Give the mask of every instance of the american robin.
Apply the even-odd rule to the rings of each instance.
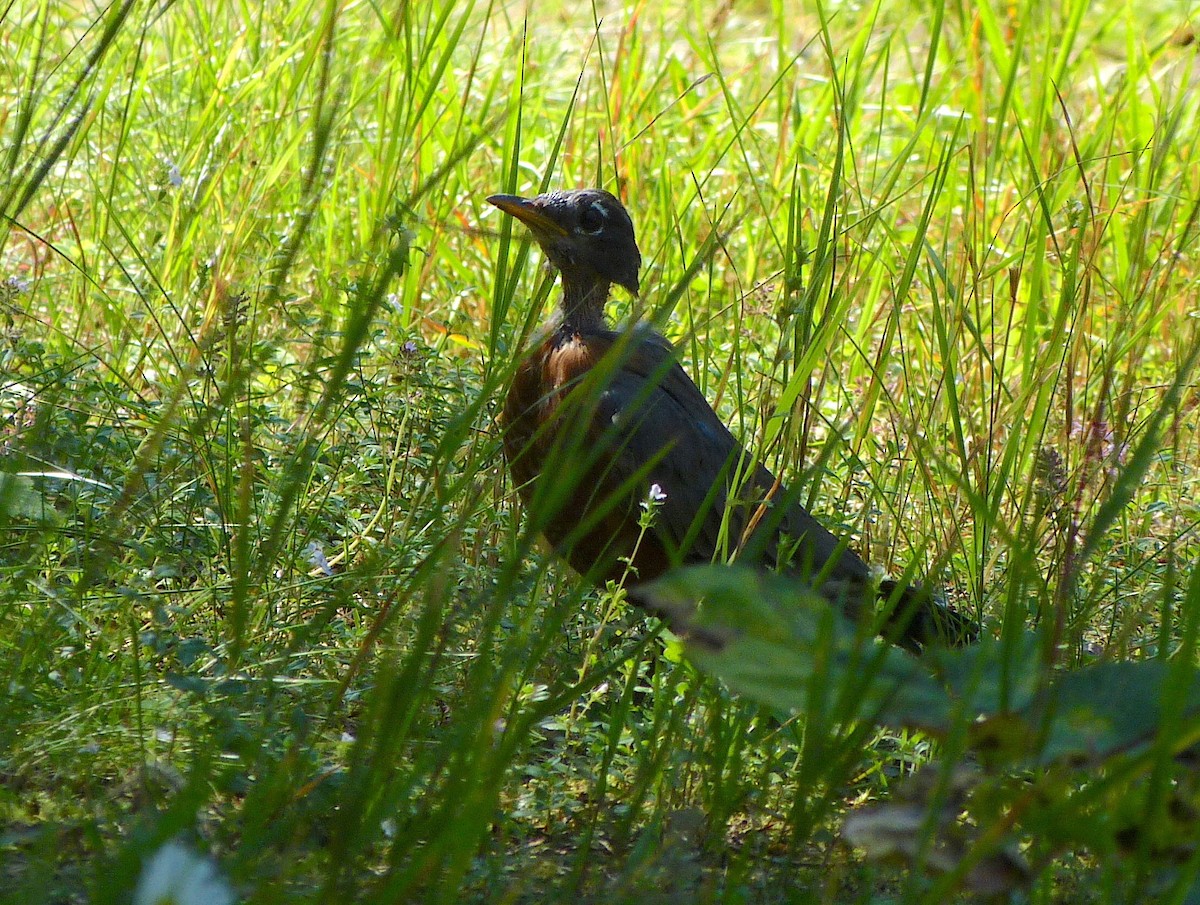
[[[735,558],[800,576],[855,619],[873,618],[876,596],[894,604],[881,627],[885,637],[914,651],[931,642],[962,643],[975,637],[975,625],[918,587],[898,588],[893,582],[874,583],[867,563],[811,516],[766,468],[752,460],[680,365],[669,342],[644,324],[619,332],[609,327],[604,310],[613,283],[637,295],[641,259],[629,213],[615,196],[601,189],[550,192],[530,199],[497,193],[486,200],[526,225],[561,278],[562,297],[556,314],[517,367],[503,407],[504,451],[515,485],[538,529],[575,570],[598,585],[615,580],[638,602],[637,588],[675,566]]]

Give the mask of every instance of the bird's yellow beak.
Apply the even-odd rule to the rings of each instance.
[[[565,236],[569,233],[564,227],[546,213],[533,201],[515,195],[495,194],[485,200],[523,223],[536,233],[552,236]]]

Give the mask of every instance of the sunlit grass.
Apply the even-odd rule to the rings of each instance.
[[[616,298],[612,314],[653,319],[732,430],[806,491],[805,504],[888,574],[926,576],[997,635],[1038,626],[1045,669],[1193,651],[1181,610],[1197,553],[1195,364],[1199,172],[1194,48],[1183,9],[1136,3],[984,6],[701,4],[534,8],[511,4],[285,5],[16,5],[4,14],[0,279],[0,549],[1,811],[8,826],[0,885],[19,901],[127,898],[145,858],[182,831],[253,901],[568,900],[780,901],[871,897],[894,878],[832,843],[841,811],[882,794],[929,754],[929,741],[856,724],[784,722],[702,678],[639,612],[585,588],[526,533],[503,469],[495,411],[518,352],[554,300],[536,252],[483,202],[488,193],[593,184],[616,190],[631,208],[645,264],[640,299]],[[1125,901],[1138,882],[1112,862],[1045,867],[1028,896],[1056,902],[1056,883],[1101,875],[1096,901]],[[919,880],[896,895],[921,901]]]

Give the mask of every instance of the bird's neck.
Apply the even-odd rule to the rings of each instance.
[[[599,279],[581,280],[569,278],[564,272],[562,279],[563,294],[560,304],[559,320],[562,327],[581,332],[589,332],[607,329],[608,325],[604,310],[610,291],[610,283]]]

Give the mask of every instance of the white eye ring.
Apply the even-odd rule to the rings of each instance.
[[[581,216],[581,222],[576,231],[590,235],[598,235],[604,228],[609,215],[608,210],[598,201],[593,201],[589,207]],[[600,222],[595,228],[589,229],[582,224],[582,220],[594,211],[600,218]]]

